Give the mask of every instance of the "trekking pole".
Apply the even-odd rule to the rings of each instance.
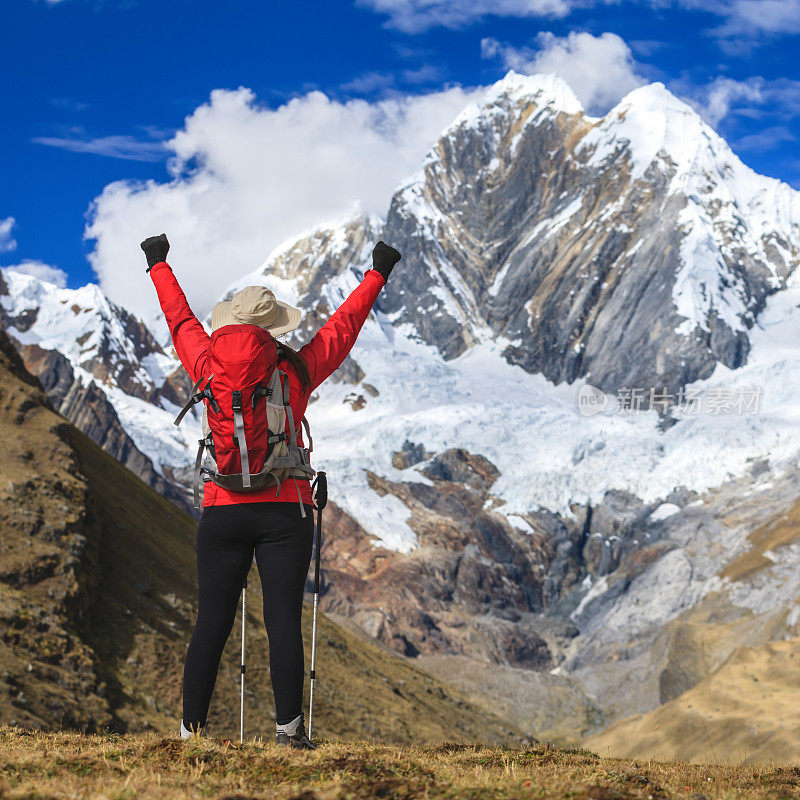
[[[244,706],[245,696],[244,692],[245,676],[245,632],[247,576],[245,576],[242,591],[242,622],[241,645],[241,688],[240,711],[240,743],[243,743],[244,721]]]
[[[322,511],[327,501],[327,480],[325,472],[321,471],[317,473],[316,479],[312,488],[314,500],[314,506],[317,510],[317,523],[315,533],[315,566],[313,612],[312,635],[312,646],[310,676],[309,710],[308,727],[308,737],[311,738],[312,730],[313,697],[314,683],[316,677],[315,664],[318,603],[320,587],[320,565],[322,524],[321,526]]]

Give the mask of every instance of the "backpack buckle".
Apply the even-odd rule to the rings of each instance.
[[[234,390],[232,393],[232,410],[240,412],[242,411],[242,392],[238,390]]]
[[[214,397],[209,384],[208,384],[198,398],[198,401],[205,398],[209,403],[216,414],[222,412],[218,403]]]
[[[272,395],[272,390],[268,388],[262,387],[261,385],[257,385],[252,395],[251,401],[253,410],[255,411],[258,399],[261,397],[268,397]]]

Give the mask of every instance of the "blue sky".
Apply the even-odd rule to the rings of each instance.
[[[637,83],[659,80],[696,105],[750,167],[800,187],[799,123],[800,71],[795,53],[800,35],[800,0],[462,0],[368,0],[306,3],[185,0],[3,0],[0,48],[5,125],[0,128],[3,179],[0,185],[0,265],[32,260],[66,271],[71,287],[97,278],[120,298],[140,254],[131,255],[131,240],[167,227],[203,243],[225,272],[255,268],[274,242],[363,198],[366,210],[379,210],[394,184],[411,171],[440,128],[469,98],[471,89],[497,81],[508,69],[561,71],[592,113],[602,113]],[[251,186],[248,166],[234,157],[264,160],[254,171],[262,182]],[[91,207],[102,196],[91,217],[96,241],[83,238]],[[216,226],[209,221],[223,204],[231,215]],[[175,215],[196,202],[191,225]],[[331,159],[358,179],[328,168]],[[303,147],[322,161],[304,159]],[[362,148],[364,130],[372,143]]]

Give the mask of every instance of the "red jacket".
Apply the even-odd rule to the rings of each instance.
[[[282,367],[290,376],[290,404],[297,425],[305,414],[310,394],[339,367],[352,348],[363,325],[385,281],[381,274],[372,269],[367,271],[362,281],[310,341],[298,351],[306,362],[311,380],[311,387],[302,391],[298,375],[288,361],[282,362]],[[178,357],[194,383],[208,373],[207,366],[210,337],[193,313],[169,265],[164,261],[152,267],[150,272]],[[311,503],[310,481],[288,479],[280,486],[280,495],[276,497],[276,487],[250,492],[232,492],[208,481],[205,485],[203,506],[272,501],[298,501],[297,484],[303,503]],[[298,432],[298,444],[302,446],[302,428]]]

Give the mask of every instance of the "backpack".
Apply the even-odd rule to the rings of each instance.
[[[192,389],[192,395],[175,420],[177,426],[192,406],[202,401],[205,405],[203,416],[203,438],[199,440],[194,472],[194,506],[199,509],[199,484],[210,481],[228,490],[246,492],[259,490],[275,485],[280,493],[281,482],[289,478],[312,478],[316,472],[310,467],[310,456],[313,446],[309,426],[304,416],[301,421],[305,429],[308,447],[300,448],[297,443],[297,432],[290,403],[290,383],[288,374],[278,368],[280,347],[266,330],[256,325],[238,324],[223,327],[212,333],[208,353],[208,377],[202,376]],[[304,505],[300,499],[301,516],[305,517]]]

